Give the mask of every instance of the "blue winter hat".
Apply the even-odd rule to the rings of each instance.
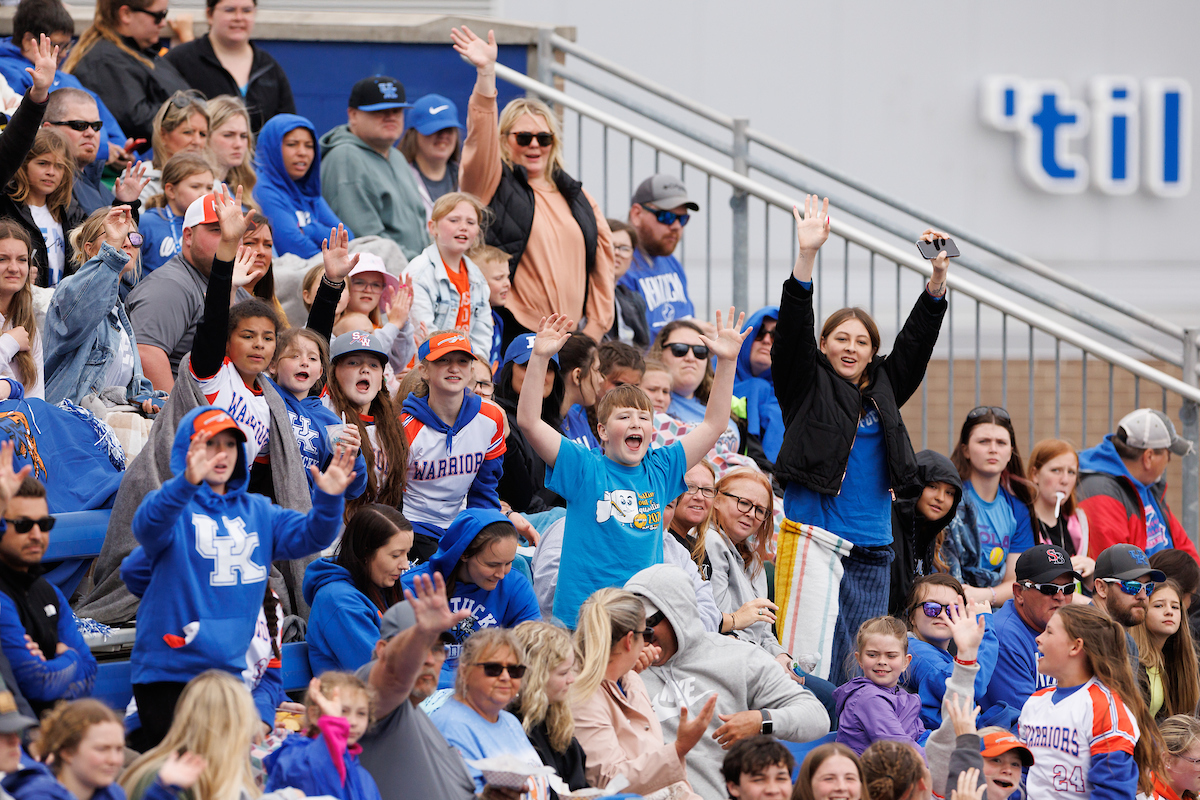
[[[535,333],[527,333],[518,336],[512,340],[505,352],[502,367],[510,362],[523,365],[529,361],[536,337]],[[559,366],[559,357],[557,353],[550,358],[556,370]]]
[[[408,126],[423,135],[429,135],[450,128],[464,128],[459,118],[456,104],[447,97],[436,94],[429,94],[420,98],[413,103],[411,109],[406,115]]]

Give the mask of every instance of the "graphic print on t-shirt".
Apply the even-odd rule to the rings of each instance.
[[[1152,504],[1146,504],[1144,508],[1146,535],[1146,546],[1144,552],[1148,555],[1170,548],[1171,544],[1166,526],[1162,518]]]
[[[661,510],[654,491],[638,493],[630,490],[618,489],[604,492],[603,499],[597,501],[596,523],[604,523],[611,519],[624,524],[631,525],[639,530],[661,527]]]

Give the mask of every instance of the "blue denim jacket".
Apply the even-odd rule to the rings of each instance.
[[[136,405],[149,398],[164,399],[167,393],[154,390],[150,381],[144,377],[133,329],[123,306],[123,287],[120,275],[128,260],[128,255],[105,242],[97,256],[89,260],[75,273],[60,281],[51,300],[45,323],[45,353],[46,401],[54,404],[65,398],[78,403],[83,396],[103,390],[110,360],[115,356],[120,336],[118,325],[124,328],[132,343],[134,362],[133,377],[126,389],[127,400]]]

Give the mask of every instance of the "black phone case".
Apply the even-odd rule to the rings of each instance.
[[[939,247],[936,242],[926,242],[920,239],[916,243],[921,254],[924,258],[930,260],[935,259],[941,250],[946,250],[948,257],[952,258],[960,255],[959,249],[952,238],[947,237],[943,241],[943,245]]]

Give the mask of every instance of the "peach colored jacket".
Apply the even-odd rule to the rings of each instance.
[[[526,248],[516,271],[506,306],[518,323],[535,332],[541,318],[557,312],[576,317],[583,305],[585,291],[586,259],[584,238],[566,200],[556,189],[534,186],[535,212]],[[473,92],[468,104],[467,129],[460,170],[460,190],[474,194],[486,204],[490,202],[501,180],[502,166],[496,97]],[[598,232],[594,271],[591,277],[585,312],[588,322],[583,331],[598,342],[611,329],[614,319],[615,266],[611,232],[604,215],[592,196],[584,190],[596,220]]]
[[[613,681],[604,680],[591,698],[572,707],[576,737],[586,754],[586,773],[589,785],[604,788],[618,773],[630,780],[629,792],[648,794],[682,782],[686,800],[700,800],[687,783],[686,766],[678,757],[674,742],[664,744],[661,728],[642,680],[636,672],[630,670],[621,680],[625,693]]]

